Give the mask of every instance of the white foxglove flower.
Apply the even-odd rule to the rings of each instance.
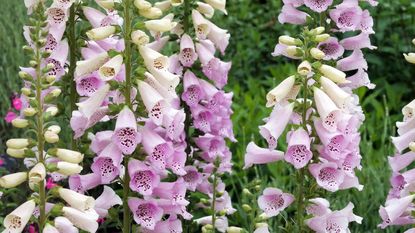
[[[314,97],[317,109],[317,111],[319,114],[321,118],[323,125],[328,131],[333,132],[337,129],[338,123],[342,120],[345,115],[342,112],[331,99],[327,94],[320,89],[316,87],[313,87],[314,93]]]
[[[214,8],[221,11],[225,14],[227,14],[227,12],[225,8],[226,6],[226,0],[205,0],[205,2],[212,6]]]
[[[6,146],[9,148],[14,149],[23,149],[29,146],[29,140],[27,139],[21,138],[17,138],[19,139],[10,139],[6,142]]]
[[[115,4],[116,3],[120,3],[120,0],[96,0],[97,4],[104,8],[108,10],[112,10],[114,8]]]
[[[19,173],[14,173],[6,175],[0,178],[0,187],[7,188],[13,188],[21,184],[27,180],[27,172],[17,172]]]
[[[277,86],[270,91],[266,96],[267,101],[266,106],[267,107],[271,107],[286,98],[291,91],[294,85],[295,81],[295,76],[290,76],[284,80]]]
[[[80,231],[75,227],[73,226],[72,222],[68,219],[64,217],[59,216],[54,219],[54,224],[57,229],[62,233],[62,232],[69,233],[77,233]]]
[[[57,172],[63,175],[69,176],[73,175],[78,174],[83,170],[83,167],[79,165],[78,164],[61,161],[59,162],[57,162]]]
[[[343,90],[332,81],[329,79],[321,75],[320,79],[320,83],[322,87],[324,92],[334,101],[339,108],[344,109],[346,108],[348,104],[352,101],[351,95]]]
[[[55,116],[58,112],[58,108],[55,106],[50,106],[52,107],[48,107],[45,111],[47,113],[51,115],[51,116]]]
[[[50,224],[48,223],[47,222],[44,228],[42,233],[60,233],[59,230]]]
[[[410,53],[408,54],[403,54],[407,62],[408,61],[410,63],[415,64],[415,53]]]
[[[29,200],[18,207],[4,218],[3,225],[6,229],[2,232],[9,233],[19,233],[23,231],[25,227],[33,213],[36,205],[34,200]]]
[[[60,197],[64,200],[72,207],[77,209],[81,211],[85,211],[91,209],[93,209],[95,205],[95,201],[92,197],[84,195],[72,190],[63,188],[60,188],[58,192],[59,192]]]
[[[319,60],[323,59],[326,56],[324,52],[317,48],[312,48],[310,51],[311,56],[316,59]]]
[[[91,73],[94,71],[95,71],[101,67],[109,58],[107,52],[103,52],[89,59],[81,61],[78,61],[76,64],[75,76],[80,77],[86,74]]]
[[[334,82],[341,84],[349,83],[351,82],[346,79],[346,74],[343,72],[333,67],[323,64],[319,69],[319,70],[324,76],[328,78]]]
[[[202,2],[198,2],[196,3],[198,7],[197,6],[197,11],[198,11],[206,17],[208,18],[212,18],[214,14],[214,8],[210,5]]]
[[[305,76],[309,75],[312,71],[312,69],[311,65],[308,61],[304,61],[298,66],[297,71],[300,75]]]
[[[38,162],[29,172],[29,183],[33,183],[36,184],[44,180],[46,176],[46,169],[44,165],[45,164]]]
[[[289,46],[290,46],[300,45],[300,40],[286,35],[284,35],[279,37],[279,43],[282,44]]]
[[[402,113],[404,116],[404,121],[406,121],[413,118],[415,114],[415,100],[412,100],[410,103],[403,107],[402,112]]]
[[[177,23],[172,21],[173,19],[173,14],[169,14],[167,15],[161,19],[151,20],[146,21],[145,23],[145,27],[149,30],[155,32],[166,32],[172,30],[175,26],[176,28]]]
[[[82,162],[84,155],[79,152],[71,150],[66,149],[62,149],[58,148],[55,153],[56,157],[57,157],[62,160],[67,162],[74,163],[78,164],[78,163]]]
[[[154,7],[156,7],[160,9],[160,10],[164,12],[165,11],[169,10],[171,8],[171,4],[170,0],[164,0],[166,1],[156,2],[154,5]]]
[[[59,134],[61,130],[61,127],[57,125],[51,125],[53,126],[49,126],[47,129],[47,131],[49,131],[53,132],[57,134]]]
[[[62,210],[64,217],[65,217],[71,221],[73,225],[74,225],[80,229],[91,233],[95,233],[98,229],[98,225],[97,221],[98,217],[97,215],[89,214],[86,213],[70,207],[63,207]]]
[[[132,32],[131,37],[133,43],[139,46],[148,44],[150,40],[149,36],[143,31],[140,30],[136,30]]]
[[[172,6],[177,6],[181,5],[184,1],[185,0],[170,0]]]
[[[135,0],[134,3],[135,6],[140,10],[145,10],[151,8],[152,6],[150,2],[143,0]]]
[[[195,30],[197,35],[196,36],[200,39],[206,39],[208,34],[210,33],[210,27],[206,19],[204,19],[202,15],[196,10],[193,10],[192,13],[192,19]]]
[[[165,69],[169,67],[169,61],[168,57],[163,55],[156,51],[146,46],[140,46],[139,50],[140,54],[143,58],[146,66],[150,71],[154,69],[161,70],[161,69]]]
[[[58,134],[55,133],[51,131],[46,131],[44,134],[45,141],[52,144],[57,142],[59,141],[59,137]]]
[[[116,56],[112,58],[107,62],[99,68],[99,72],[98,73],[101,78],[102,79],[106,81],[111,80],[118,74],[121,68],[123,62],[123,58],[122,55],[116,55]]]
[[[162,16],[163,12],[158,8],[154,7],[151,7],[151,8],[143,10],[139,10],[139,14],[144,17],[148,19],[156,19]]]
[[[91,40],[102,40],[107,38],[114,34],[116,31],[116,27],[114,26],[104,26],[102,27],[94,28],[86,32],[87,37]]]

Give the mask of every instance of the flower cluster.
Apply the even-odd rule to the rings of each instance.
[[[3,223],[6,232],[24,232],[26,225],[31,221],[32,214],[40,232],[78,232],[78,228],[90,232],[95,232],[98,227],[97,221],[98,215],[94,208],[107,208],[91,197],[80,194],[56,184],[45,181],[48,176],[53,177],[57,180],[61,180],[65,177],[79,173],[83,168],[79,165],[83,160],[84,155],[77,151],[57,147],[63,145],[60,141],[59,134],[62,128],[53,120],[60,111],[56,105],[56,98],[62,93],[58,83],[66,72],[64,68],[68,54],[68,42],[63,37],[70,8],[74,4],[79,4],[72,1],[55,0],[47,9],[43,1],[25,1],[30,17],[29,24],[24,27],[24,35],[29,45],[23,48],[31,58],[30,67],[22,67],[19,75],[24,81],[20,103],[13,103],[16,109],[20,108],[22,115],[12,121],[13,126],[20,128],[26,128],[34,136],[27,138],[18,138],[10,139],[6,142],[8,155],[18,159],[24,159],[25,166],[30,170],[6,175],[0,178],[0,188],[13,188],[27,181],[30,189],[34,191],[27,201],[6,216]],[[55,201],[51,203],[45,201]]]
[[[231,160],[232,155],[226,144],[226,140],[236,141],[233,134],[233,127],[230,118],[232,113],[231,106],[233,94],[221,90],[227,83],[231,63],[220,60],[215,54],[219,53],[223,55],[228,44],[230,36],[227,30],[220,28],[210,21],[216,10],[226,13],[225,6],[227,1],[217,1],[207,0],[204,2],[184,1],[184,3],[175,5],[184,12],[183,19],[176,32],[179,37],[178,43],[180,48],[178,53],[170,56],[170,71],[183,77],[182,82],[183,90],[180,96],[186,111],[186,121],[185,128],[188,145],[186,149],[189,159],[185,168],[186,173],[183,177],[187,190],[202,193],[206,196],[200,200],[200,204],[193,207],[199,208],[203,207],[208,210],[209,215],[195,220],[199,224],[203,225],[202,232],[211,232],[214,227],[221,232],[225,232],[229,226],[226,216],[236,211],[232,206],[230,196],[225,189],[225,185],[219,176],[231,170],[232,165]]]
[[[91,166],[92,173],[70,176],[70,185],[72,189],[82,193],[100,185],[122,183],[124,191],[123,202],[124,214],[124,232],[130,232],[128,217],[131,210],[135,221],[143,232],[160,232],[166,229],[180,232],[182,228],[180,218],[191,219],[191,215],[185,209],[189,203],[186,199],[186,183],[182,177],[186,174],[185,165],[187,157],[185,150],[187,146],[184,128],[185,114],[175,90],[180,82],[180,76],[169,71],[171,61],[159,52],[168,40],[168,36],[162,36],[176,27],[172,13],[160,18],[170,3],[154,4],[143,0],[129,1],[96,1],[101,9],[84,7],[83,12],[93,28],[86,33],[89,39],[82,51],[83,60],[78,62],[75,74],[76,90],[82,98],[78,104],[79,109],[72,114],[71,125],[76,138],[86,138],[91,140],[89,149],[96,155]],[[115,121],[115,128],[94,133],[85,133],[98,122]],[[137,22],[132,28],[132,22]],[[107,215],[100,215],[101,219]]]
[[[396,122],[398,136],[392,137],[392,141],[397,151],[397,153],[393,156],[388,157],[389,164],[392,170],[392,176],[390,180],[391,186],[385,205],[380,207],[379,213],[383,221],[379,226],[379,227],[383,229],[389,226],[400,225],[412,225],[415,223],[415,219],[412,214],[413,210],[413,202],[415,197],[414,192],[414,173],[415,169],[410,166],[415,160],[415,99],[402,108],[403,118],[403,122]],[[408,54],[404,54],[405,59],[410,63],[415,64],[415,55],[413,52]],[[412,228],[404,232],[408,233],[414,232],[415,228]],[[415,45],[415,38],[413,42]]]
[[[361,157],[359,149],[360,135],[358,130],[364,119],[358,97],[351,92],[360,86],[375,87],[369,81],[367,73],[367,63],[363,56],[362,48],[374,48],[370,43],[369,35],[373,33],[373,21],[368,10],[361,10],[358,0],[346,1],[333,7],[333,1],[292,1],[286,0],[278,18],[281,23],[288,23],[301,25],[306,24],[298,38],[284,35],[280,37],[272,56],[282,55],[292,59],[301,60],[296,73],[284,80],[267,94],[267,107],[274,107],[271,115],[265,119],[265,124],[259,127],[261,136],[267,141],[268,148],[262,148],[252,142],[248,145],[245,160],[245,169],[255,164],[263,164],[283,160],[292,165],[297,171],[297,180],[299,187],[294,196],[275,190],[271,196],[267,188],[257,202],[267,216],[274,216],[294,201],[297,202],[296,227],[301,231],[305,214],[303,207],[307,199],[316,195],[311,189],[314,182],[323,189],[330,192],[352,188],[363,189],[355,173],[355,169],[361,169]],[[314,214],[313,218],[304,222],[317,233],[329,230],[347,231],[350,221],[361,222],[360,218],[348,218],[349,214],[344,215],[349,221],[340,220],[341,225],[330,220],[332,214],[338,216],[338,212],[332,212],[327,210],[324,214]],[[327,30],[338,34],[353,31],[361,31],[358,35],[340,40],[336,37],[330,35]],[[285,152],[276,150],[278,139],[282,136],[287,129],[286,138],[287,148]],[[312,18],[316,13],[320,15],[320,22]],[[304,182],[313,176],[315,181]],[[317,229],[314,221],[319,221]],[[314,24],[319,27],[310,29]],[[347,57],[346,50],[351,50]],[[372,6],[377,4],[371,0]],[[265,199],[272,200],[267,203]]]

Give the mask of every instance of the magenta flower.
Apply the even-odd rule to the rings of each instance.
[[[131,178],[129,185],[131,189],[132,190],[137,192],[141,194],[142,195],[151,195],[153,191],[154,188],[158,186],[160,182],[160,178],[158,174],[155,173],[153,169],[149,166],[138,160],[130,160],[128,165],[129,167],[129,174]]]
[[[138,198],[130,198],[128,201],[128,205],[133,214],[135,222],[143,227],[153,231],[155,227],[157,222],[158,222],[162,219],[163,213],[163,209],[159,207],[157,203],[155,201],[151,200],[142,200]]]
[[[11,123],[13,120],[17,118],[17,114],[16,113],[12,111],[8,111],[5,117],[4,118],[7,123]]]
[[[15,110],[20,111],[22,107],[22,100],[18,97],[14,97],[12,100],[12,105]]]
[[[56,182],[55,184],[52,178],[48,178],[46,184],[46,189],[50,190],[51,189],[57,186]]]
[[[263,195],[261,195],[258,199],[258,204],[261,210],[263,210],[268,217],[272,217],[277,215],[291,204],[294,200],[294,196],[290,194],[286,193],[283,193],[280,189],[274,188],[267,188],[263,191]]]

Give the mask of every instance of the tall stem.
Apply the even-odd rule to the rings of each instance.
[[[124,38],[125,48],[124,53],[125,73],[126,81],[125,85],[124,94],[125,100],[129,108],[132,109],[131,96],[131,68],[132,70],[131,59],[132,56],[131,51],[131,31],[132,19],[130,13],[132,7],[131,0],[124,0]],[[131,229],[130,220],[130,211],[128,206],[129,186],[130,178],[128,169],[128,165],[129,157],[126,155],[124,158],[124,167],[125,169],[123,183],[123,233],[130,233],[130,227]]]
[[[70,87],[70,96],[69,94],[70,102],[70,113],[77,109],[76,108],[77,97],[76,92],[76,88],[74,80],[74,75],[76,67],[76,62],[77,58],[76,55],[77,51],[76,34],[75,26],[76,22],[75,20],[76,14],[75,8],[76,8],[75,4],[73,4],[70,9],[70,13],[68,21],[68,25],[67,29],[68,35],[67,34],[70,52],[69,57],[70,55],[70,64],[68,74],[68,78],[67,82],[69,83]],[[72,131],[71,142],[71,149],[73,150],[77,150],[77,144],[75,139],[74,138],[73,132]]]
[[[35,82],[36,90],[37,112],[36,118],[37,126],[37,142],[38,158],[38,162],[45,164],[43,150],[44,152],[44,130],[43,126],[44,124],[43,117],[42,82],[42,77],[43,75],[41,69],[41,53],[40,46],[36,43],[35,55],[36,57],[36,84]],[[46,213],[45,209],[46,201],[46,197],[45,184],[43,179],[39,184],[39,210],[40,214],[39,219],[39,231],[42,232],[46,221]],[[40,22],[38,22],[36,28],[37,37],[39,37],[41,33],[41,27]]]
[[[213,233],[217,232],[216,231],[215,223],[216,223],[216,205],[217,187],[217,183],[218,181],[216,172],[214,172],[213,176],[213,185],[212,183],[213,189],[213,194],[211,207],[212,215],[212,219]]]

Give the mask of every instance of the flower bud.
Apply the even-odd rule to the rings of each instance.
[[[55,116],[58,112],[58,108],[55,106],[50,106],[52,107],[48,107],[45,111],[45,112],[50,114],[51,116]]]
[[[27,180],[27,172],[17,172],[19,173],[15,173],[7,175],[6,175],[0,178],[0,187],[7,188],[13,188],[21,184]]]
[[[143,0],[135,0],[134,3],[135,6],[140,10],[144,10],[148,9],[152,7],[152,4],[150,2]]]
[[[300,50],[301,52],[301,48],[300,48],[296,46],[287,46],[286,51],[286,53],[290,56],[296,57],[300,55],[299,52]]]
[[[242,191],[243,196],[244,195],[251,196],[254,195],[246,188],[245,187]]]
[[[60,197],[64,200],[72,207],[81,211],[85,211],[88,210],[93,209],[95,205],[95,201],[92,197],[84,195],[72,190],[63,188],[59,188],[58,192]]]
[[[343,72],[333,67],[323,64],[319,69],[319,70],[324,76],[328,78],[334,82],[341,84],[348,83],[350,83],[350,81],[346,80],[346,74]]]
[[[77,164],[67,162],[59,161],[56,166],[58,170],[56,171],[59,173],[63,175],[69,176],[73,175],[78,174],[83,170],[83,167]]]
[[[260,222],[255,224],[255,228],[268,227],[268,224],[264,222]]]
[[[35,109],[31,107],[27,107],[29,108],[25,108],[23,111],[24,115],[28,117],[34,116],[37,112],[36,109]]]
[[[36,61],[32,60],[30,60],[29,63],[31,67],[36,67],[38,63]]]
[[[170,10],[171,4],[170,0],[164,0],[166,1],[156,2],[154,5],[154,7],[156,7],[160,9],[162,11],[167,11],[169,8]]]
[[[263,213],[259,215],[258,218],[259,221],[264,221],[269,219],[269,217],[264,213]]]
[[[150,40],[148,35],[143,31],[139,30],[137,30],[132,32],[131,37],[133,43],[139,46],[148,44]]]
[[[44,180],[46,176],[46,169],[43,163],[38,163],[30,170],[29,175],[29,181],[30,183],[34,183],[36,184]]]
[[[409,145],[409,149],[413,152],[415,152],[415,142],[410,142]]]
[[[178,6],[182,4],[184,0],[170,0],[172,6]]]
[[[166,16],[164,18],[156,20],[149,20],[145,22],[145,26],[148,30],[158,32],[164,32],[169,31],[174,28],[177,24],[176,22],[172,22],[172,20]]]
[[[56,76],[54,75],[49,75],[46,77],[46,81],[49,83],[51,83],[55,81],[56,80]]]
[[[312,69],[311,64],[307,61],[303,61],[298,67],[297,71],[300,75],[305,76],[306,76],[311,73]]]
[[[57,125],[51,125],[53,126],[49,126],[47,129],[47,130],[52,132],[56,134],[59,134],[61,130],[61,127]]]
[[[97,4],[104,8],[108,10],[112,10],[114,8],[115,4],[115,2],[121,2],[118,0],[96,0]]]
[[[56,148],[54,149],[50,149],[48,150],[48,154],[55,156],[64,161],[77,164],[81,162],[82,162],[83,158],[83,154],[82,154],[79,152],[71,150],[65,149]]]
[[[53,90],[49,93],[51,93],[53,97],[58,97],[61,93],[61,89],[57,88]]]
[[[315,41],[318,42],[323,42],[327,40],[329,37],[330,39],[330,35],[328,34],[320,34],[322,35],[318,35],[315,37]]]
[[[144,17],[148,19],[156,19],[161,17],[163,13],[160,9],[155,7],[151,7],[151,8],[143,10],[139,10],[139,14]]]
[[[12,125],[17,128],[24,128],[28,126],[29,124],[28,120],[26,119],[17,118],[13,120],[12,121]]]
[[[319,60],[324,58],[325,57],[325,53],[319,49],[317,48],[312,48],[310,51],[311,56],[315,59]]]
[[[102,40],[107,38],[114,34],[116,31],[116,27],[114,26],[102,26],[104,27],[100,27],[92,29],[85,33],[90,40]]]
[[[29,144],[30,144],[28,139],[20,138],[16,139],[10,139],[6,142],[6,146],[9,148],[14,149],[23,149],[29,146]]]
[[[324,32],[325,30],[325,28],[321,26],[316,28],[315,28],[311,30],[310,31],[311,34],[314,35],[318,35]]]
[[[46,66],[47,69],[50,70],[55,68],[55,65],[52,63],[48,63]]]
[[[26,96],[29,96],[31,94],[31,90],[29,88],[23,87],[25,88],[21,88],[21,93]]]
[[[226,231],[226,233],[243,233],[244,231],[243,229],[238,227],[232,226],[230,227],[228,227]]]
[[[46,131],[44,134],[45,141],[52,144],[57,143],[59,140],[59,136],[55,133],[51,131]]]
[[[214,8],[218,10],[224,12],[222,13],[227,14],[227,12],[225,8],[226,6],[226,0],[205,0],[205,2],[212,6]]]
[[[407,54],[403,54],[405,58],[405,60],[409,62],[410,63],[415,64],[415,53],[411,53]]]
[[[198,2],[196,3],[198,7],[197,6],[197,11],[198,11],[204,15],[208,18],[212,18],[214,14],[214,8],[210,5],[202,2]]]
[[[24,79],[25,80],[29,78],[31,78],[31,76],[26,72],[22,71],[21,70],[18,74],[20,78]]]
[[[412,42],[415,46],[415,39],[413,39]]]
[[[285,35],[279,37],[279,43],[290,46],[301,45],[302,43],[302,41],[296,38],[295,38]]]
[[[6,153],[10,156],[16,158],[24,158],[25,156],[25,150],[27,149],[17,149],[7,148]]]
[[[247,204],[243,204],[242,207],[245,212],[249,212],[253,209],[252,208],[251,206]]]

